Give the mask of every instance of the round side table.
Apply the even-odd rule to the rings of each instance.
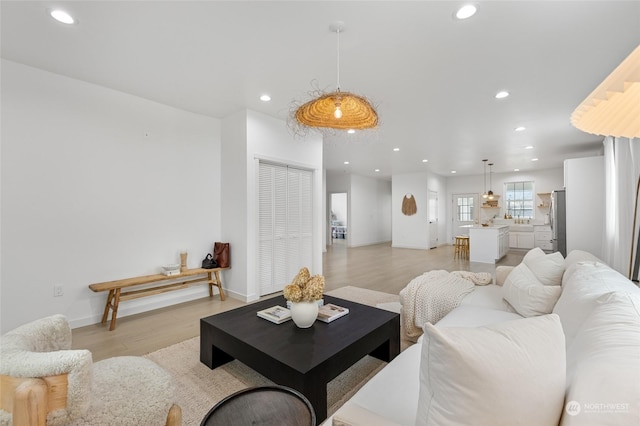
[[[218,402],[207,414],[201,422],[201,426],[223,425],[228,426],[236,425],[240,426],[251,425],[260,425],[299,426],[306,425],[315,426],[316,418],[314,410],[307,398],[296,390],[284,386],[275,385],[248,388],[235,393]]]

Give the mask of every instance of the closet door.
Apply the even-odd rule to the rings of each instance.
[[[312,173],[309,171],[291,168],[288,168],[288,186],[287,190],[288,196],[288,239],[287,243],[288,249],[288,273],[289,281],[298,273],[299,269],[305,266],[311,269],[312,255]]]
[[[303,265],[311,268],[312,252],[312,172],[281,165],[260,162],[258,182],[258,272],[260,295],[270,294],[282,290],[292,279]]]

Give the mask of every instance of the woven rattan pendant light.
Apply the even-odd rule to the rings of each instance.
[[[337,89],[333,92],[322,94],[300,106],[295,112],[295,119],[301,125],[314,128],[325,128],[345,130],[358,130],[375,128],[378,123],[378,114],[365,97],[348,92],[340,91],[340,33],[344,31],[344,23],[336,22],[330,26],[330,31],[337,33]]]

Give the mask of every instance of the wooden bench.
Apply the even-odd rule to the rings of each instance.
[[[90,284],[89,288],[95,292],[109,291],[101,323],[106,323],[108,318],[109,310],[112,310],[110,331],[115,330],[118,307],[120,302],[186,288],[195,283],[200,282],[207,282],[209,287],[209,293],[211,298],[213,295],[213,288],[214,284],[218,288],[221,301],[225,300],[224,290],[223,290],[219,272],[227,268],[215,268],[211,269],[196,268],[189,269],[177,275],[169,276],[162,274],[157,274],[130,278],[106,282]],[[148,285],[156,283],[160,285],[150,286],[136,290],[122,291],[122,289],[137,286]],[[177,281],[177,282],[162,284],[162,282]]]

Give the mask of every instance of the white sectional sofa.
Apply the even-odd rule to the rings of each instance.
[[[592,255],[582,251],[572,251],[565,260],[557,253],[545,255],[537,248],[528,253],[518,267],[497,267],[496,285],[478,286],[454,309],[434,326],[424,325],[425,333],[418,342],[401,353],[366,384],[331,417],[323,424],[336,426],[351,425],[511,425],[640,425],[640,290],[636,285]]]

